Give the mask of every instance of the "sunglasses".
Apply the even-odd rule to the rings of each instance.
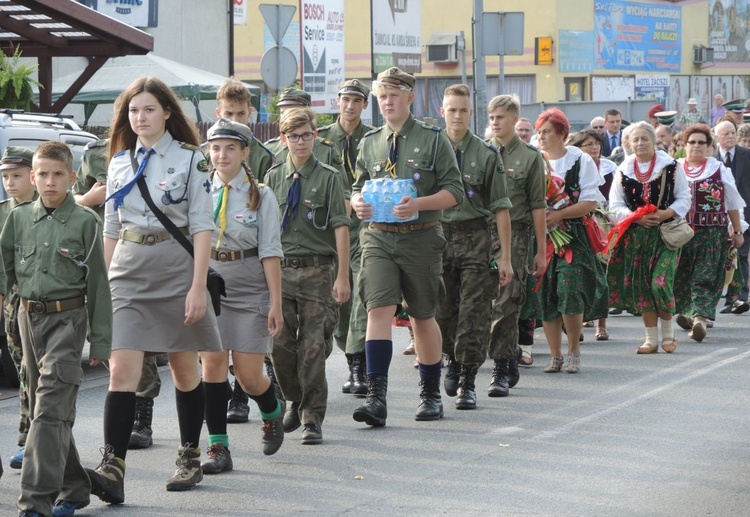
[[[701,141],[689,140],[687,142],[688,145],[705,145],[709,142],[705,141]]]

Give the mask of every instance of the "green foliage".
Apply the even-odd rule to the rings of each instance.
[[[30,106],[30,103],[34,96],[31,86],[34,84],[41,89],[42,85],[31,77],[36,70],[38,65],[30,65],[29,63],[20,61],[21,55],[21,50],[17,47],[12,57],[7,57],[4,53],[0,53],[0,108],[8,108],[28,110]]]

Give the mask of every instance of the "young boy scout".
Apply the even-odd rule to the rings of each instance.
[[[23,350],[18,326],[17,315],[20,301],[15,286],[9,293],[4,303],[5,329],[8,349],[17,371],[19,382],[20,416],[18,440],[19,451],[10,458],[10,468],[20,469],[22,465],[26,440],[30,422],[29,398],[26,380],[26,372],[23,363]],[[21,147],[7,146],[0,162],[0,170],[2,174],[3,187],[10,197],[0,203],[0,228],[1,230],[12,209],[19,204],[35,200],[38,196],[30,177],[33,154],[31,150]]]
[[[447,289],[436,318],[442,334],[442,352],[448,356],[448,369],[444,380],[445,391],[448,396],[457,396],[456,409],[476,409],[475,379],[478,369],[485,362],[492,299],[495,293],[494,281],[489,269],[491,243],[489,219],[494,212],[502,245],[502,259],[497,262],[501,285],[506,285],[513,273],[510,261],[510,219],[508,213],[510,203],[506,191],[505,170],[497,149],[469,132],[469,122],[473,112],[468,85],[459,84],[448,87],[445,91],[441,111],[446,123],[446,132],[452,144],[462,177],[465,197],[459,205],[443,210],[441,221],[447,244],[443,256],[443,280]]]
[[[363,395],[367,392],[366,376],[366,361],[364,349],[367,316],[358,294],[358,281],[361,251],[359,244],[360,221],[352,213],[349,227],[350,243],[350,259],[352,294],[350,301],[340,306],[339,323],[334,334],[334,339],[341,350],[345,351],[349,369],[349,377],[342,387],[342,392]],[[318,136],[333,142],[342,150],[341,159],[345,171],[346,185],[349,189],[354,182],[356,172],[355,168],[359,143],[365,133],[373,129],[361,121],[361,114],[368,105],[370,89],[359,80],[351,79],[342,84],[337,97],[340,113],[337,122],[319,129]]]
[[[51,515],[53,503],[68,514],[89,504],[90,482],[80,463],[72,434],[77,393],[82,379],[81,361],[88,321],[90,328],[90,364],[95,365],[109,357],[111,345],[112,309],[109,286],[103,253],[101,221],[93,211],[76,204],[68,189],[76,181],[72,167],[73,157],[67,145],[60,142],[45,142],[35,151],[31,175],[40,197],[36,201],[19,205],[10,214],[0,237],[3,270],[0,285],[3,296],[17,284],[20,303],[18,318],[27,372],[32,418],[21,476],[21,495],[18,502],[19,509],[28,514]]]
[[[325,362],[332,349],[332,334],[338,318],[338,303],[346,302],[350,297],[348,216],[345,207],[343,190],[336,170],[321,163],[313,154],[313,141],[316,131],[314,112],[309,107],[284,111],[280,123],[281,137],[289,150],[287,159],[268,170],[266,181],[278,199],[281,215],[281,240],[284,257],[282,261],[282,307],[285,324],[281,333],[275,338],[272,357],[275,371],[285,399],[292,402],[284,416],[283,425],[285,432],[292,432],[303,423],[302,444],[322,444],[321,425],[326,412],[328,388],[325,373]],[[335,282],[333,278],[336,262],[338,266]]]
[[[359,279],[362,300],[368,312],[368,318],[365,347],[368,379],[368,391],[365,403],[354,411],[353,418],[372,426],[384,426],[387,418],[386,398],[388,371],[392,354],[392,338],[391,321],[398,304],[405,300],[414,330],[421,382],[421,402],[416,413],[416,420],[436,420],[443,416],[440,386],[442,355],[442,338],[435,316],[444,288],[442,278],[442,257],[445,241],[439,220],[442,210],[462,202],[464,190],[452,147],[446,135],[437,127],[417,121],[410,113],[409,108],[413,101],[415,78],[394,66],[380,74],[373,86],[386,125],[363,136],[356,166],[357,176],[353,189],[352,206],[360,220],[372,218],[373,208],[359,193],[367,180],[388,177],[413,180],[418,193],[416,198],[405,196],[394,209],[394,215],[403,221],[418,213],[417,220],[401,224],[371,223],[361,232],[362,266]]]
[[[520,311],[526,300],[529,254],[533,234],[537,245],[531,268],[531,274],[543,271],[546,263],[545,254],[546,227],[545,220],[545,170],[543,157],[539,151],[532,146],[521,141],[515,131],[515,125],[519,118],[520,104],[517,97],[509,95],[500,95],[491,100],[488,107],[489,119],[494,135],[490,142],[501,150],[501,156],[507,172],[507,192],[512,204],[510,211],[511,229],[511,262],[514,274],[510,282],[500,286],[493,304],[490,340],[490,356],[495,363],[488,393],[489,397],[503,397],[509,395],[509,388],[518,381],[517,349],[519,336],[518,325]],[[496,260],[500,258],[504,245],[495,241],[493,248]]]

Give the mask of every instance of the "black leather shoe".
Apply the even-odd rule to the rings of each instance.
[[[444,380],[444,387],[446,395],[452,397],[456,396],[458,388],[462,367],[453,356],[448,356],[447,369]]]
[[[283,419],[282,425],[285,433],[290,433],[294,431],[300,427],[301,423],[299,415],[299,410],[300,402],[293,402],[289,408],[285,413]]]
[[[366,354],[362,352],[360,353],[352,354],[352,362],[351,371],[352,377],[351,394],[361,397],[366,396],[368,387],[367,385],[366,364]]]
[[[729,301],[727,301],[725,305],[719,312],[722,314],[727,314],[732,312],[733,304],[733,302]]]
[[[365,403],[354,411],[353,415],[353,419],[358,422],[364,422],[368,425],[375,427],[380,427],[385,425],[387,416],[387,406],[386,399],[388,380],[388,376],[374,375],[368,375],[368,390]]]
[[[510,387],[508,378],[509,362],[508,358],[503,360],[496,360],[492,376],[492,380],[488,390],[488,396],[493,397],[505,397],[509,395],[509,389]]]
[[[455,403],[456,409],[463,410],[467,410],[476,409],[476,403],[475,380],[478,369],[478,366],[472,367],[463,367],[461,378],[459,385],[457,397]]]
[[[508,376],[508,382],[509,388],[513,388],[520,381],[519,361],[522,353],[521,348],[517,346],[512,358],[509,359]]]
[[[731,313],[736,314],[742,314],[750,310],[750,302],[742,300],[738,300],[733,303],[731,310]]]
[[[249,397],[242,389],[238,381],[235,380],[232,396],[229,402],[227,413],[227,423],[241,423],[248,422],[249,418],[249,407],[248,403]]]
[[[443,417],[443,406],[440,393],[440,378],[425,380],[420,381],[421,390],[420,395],[421,401],[417,409],[415,416],[415,420],[420,421],[424,421],[437,420]]]
[[[322,444],[322,431],[320,426],[316,424],[310,423],[304,425],[303,429],[302,434],[301,444],[306,445]]]
[[[619,315],[623,313],[623,309],[617,308],[613,308],[609,310],[609,314],[612,315]]]

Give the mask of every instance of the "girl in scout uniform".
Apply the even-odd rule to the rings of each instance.
[[[205,394],[198,367],[198,351],[221,351],[221,343],[214,311],[206,309],[209,299],[206,283],[212,232],[214,227],[208,173],[194,126],[185,117],[173,92],[158,78],[146,77],[135,81],[118,97],[111,135],[104,231],[105,257],[108,263],[113,306],[113,343],[110,384],[104,410],[104,457],[97,469],[88,471],[92,484],[92,493],[115,505],[124,501],[123,483],[126,453],[135,411],[135,391],[139,382],[145,353],[168,353],[176,391],[176,404],[181,437],[176,474],[167,482],[167,491],[192,489],[202,478],[198,447],[204,414]],[[141,194],[141,188],[146,189],[155,204],[194,243],[194,259],[161,225]],[[142,176],[141,186],[135,183]]]
[[[208,147],[213,167],[211,189],[214,202],[215,229],[211,248],[211,266],[224,277],[227,288],[227,298],[222,301],[222,310],[218,322],[224,351],[201,353],[206,397],[206,422],[209,433],[208,461],[202,464],[203,473],[218,473],[233,469],[227,433],[227,378],[230,349],[232,353],[234,373],[242,388],[258,405],[263,422],[263,450],[266,455],[274,454],[282,444],[284,436],[282,425],[283,411],[270,380],[264,373],[264,358],[273,350],[273,337],[280,333],[283,323],[281,304],[281,277],[280,260],[283,256],[281,245],[277,202],[270,188],[259,186],[251,170],[245,164],[253,134],[246,125],[221,118],[208,130]]]

